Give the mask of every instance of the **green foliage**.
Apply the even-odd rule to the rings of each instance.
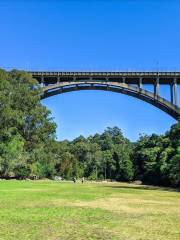
[[[59,147],[57,151],[59,156],[57,162],[60,170],[64,165],[71,169],[72,168],[71,174],[67,176],[66,172],[62,170],[64,178],[74,177],[72,176],[81,177],[85,177],[92,180],[103,179],[114,179],[118,180],[129,181],[133,179],[134,172],[133,167],[133,163],[131,159],[132,145],[128,140],[124,138],[119,128],[116,127],[112,128],[108,128],[101,134],[96,134],[87,138],[81,136],[77,138],[71,142],[62,142],[58,143]],[[70,161],[68,156],[63,157],[64,154],[71,154]]]
[[[150,136],[141,136],[138,142],[136,143],[133,154],[135,166],[135,177],[140,179],[146,183],[151,184],[156,184],[170,186],[168,185],[179,187],[180,185],[180,122],[172,126],[169,132],[162,136],[158,136],[154,134]]]
[[[43,160],[47,163],[48,154],[45,150],[54,137],[56,126],[53,122],[49,111],[41,104],[40,99],[41,90],[38,83],[28,74],[24,72],[14,70],[10,72],[5,72],[4,70],[0,70],[0,176],[6,178],[10,178],[14,177],[19,178],[25,178],[31,175],[32,164],[35,162],[40,164]],[[42,165],[46,169],[42,175],[45,176],[51,176],[53,167],[49,170],[49,165],[43,162]]]
[[[9,72],[0,69],[0,178],[16,178],[20,179],[27,178],[52,178],[56,175],[69,179],[85,177],[92,180],[105,179],[112,179],[120,181],[130,181],[135,179],[139,179],[148,184],[156,184],[176,186],[180,186],[180,122],[172,126],[170,130],[164,135],[160,136],[153,134],[150,136],[140,136],[139,140],[133,144],[127,139],[123,135],[121,131],[118,127],[108,128],[101,134],[96,134],[87,138],[80,136],[72,141],[65,141],[59,142],[55,140],[55,135],[56,125],[53,121],[50,111],[45,108],[41,103],[40,98],[42,91],[37,81],[32,78],[32,76],[25,72],[14,70]]]

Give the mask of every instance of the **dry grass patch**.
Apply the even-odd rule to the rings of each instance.
[[[117,240],[180,240],[180,193],[170,189],[157,188],[121,183],[92,183],[79,184],[67,183],[60,183],[49,181],[42,182],[37,181],[33,182],[17,181],[7,181],[0,184],[0,240],[36,240],[40,239],[47,240]]]

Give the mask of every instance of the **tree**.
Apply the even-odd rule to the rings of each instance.
[[[123,136],[122,131],[118,127],[108,128],[101,134],[96,134],[87,138],[80,136],[72,141],[66,141],[58,142],[55,137],[56,125],[53,121],[50,111],[42,105],[40,98],[42,91],[37,81],[33,79],[31,75],[25,72],[15,70],[8,72],[0,69],[0,170],[0,177],[7,178],[16,178],[21,179],[29,177],[34,178],[42,178],[46,177],[51,178],[57,174],[68,179],[75,177],[86,177],[90,179],[104,179],[108,178],[123,181],[130,181],[134,179],[139,179],[148,184],[157,184],[169,186],[180,186],[180,122],[172,126],[170,130],[163,135],[140,136],[137,142],[132,144],[128,139]]]
[[[107,151],[103,151],[102,154],[103,163],[102,163],[104,171],[104,179],[109,178],[111,179],[112,178],[112,174],[115,170],[116,169],[115,166],[115,162],[113,158],[112,152],[109,150],[105,150]]]
[[[172,126],[170,130],[164,135],[160,136],[153,134],[150,136],[141,136],[139,140],[135,145],[133,154],[135,169],[135,177],[139,179],[139,178],[144,182],[148,184],[152,184],[170,186],[180,186],[180,180],[179,178],[180,174],[180,159],[179,155],[180,141],[180,122]]]
[[[51,140],[55,138],[55,132],[56,126],[52,120],[49,109],[48,111],[41,103],[40,98],[41,90],[37,81],[32,78],[28,73],[14,70],[10,72],[0,70],[0,125],[0,156],[1,162],[0,164],[1,174],[5,177],[26,177],[30,174],[30,165],[34,162],[39,161],[40,157],[33,158],[39,154],[34,154],[39,149],[44,149],[41,152],[43,158],[45,158],[45,150]],[[47,158],[47,151],[46,156]]]

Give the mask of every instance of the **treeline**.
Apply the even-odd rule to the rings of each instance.
[[[180,122],[171,127],[171,129],[164,135],[159,136],[155,134],[148,136],[144,135],[135,143],[131,143],[128,139],[124,138],[120,129],[116,127],[112,128],[108,128],[101,134],[96,134],[87,138],[81,136],[70,142],[69,141],[57,142],[55,151],[57,155],[55,167],[57,173],[65,178],[71,178],[72,176],[81,177],[83,176],[89,179],[108,179],[120,181],[129,181],[140,180],[144,183],[148,184],[170,186],[180,187]]]
[[[180,121],[178,123],[172,126],[170,130],[164,135],[159,135],[153,134],[150,136],[141,136],[139,140],[134,144],[133,155],[133,159],[135,171],[134,177],[137,179],[141,179],[144,183],[156,185],[173,186],[180,187]]]
[[[137,143],[132,143],[124,137],[121,131],[118,127],[108,128],[101,134],[97,134],[85,138],[81,136],[72,141],[66,141],[58,142],[55,138],[56,125],[51,117],[50,111],[43,106],[40,101],[41,89],[38,83],[27,73],[14,70],[9,72],[0,69],[0,178],[4,178],[8,179],[13,178],[21,179],[30,178],[54,178],[54,176],[59,176],[68,179],[84,177],[91,180],[106,179],[121,181],[129,181],[140,180],[147,184],[152,184],[180,187],[180,123],[173,125],[170,130],[164,135],[159,136],[155,134],[148,136],[141,136]]]
[[[132,158],[133,146],[128,139],[124,138],[120,129],[116,127],[112,128],[108,128],[101,134],[96,134],[87,138],[81,136],[70,142],[69,141],[65,141],[57,143],[56,152],[57,156],[58,156],[55,167],[57,172],[62,176],[69,178],[73,176],[80,177],[84,177],[92,180],[101,179],[112,179],[120,181],[129,181],[133,179],[134,173],[134,168]]]

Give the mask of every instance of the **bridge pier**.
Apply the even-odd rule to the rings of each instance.
[[[174,99],[173,88],[173,84],[171,82],[170,87],[170,95],[171,103],[173,104],[174,103]]]
[[[160,92],[160,87],[159,80],[159,76],[158,78],[157,76],[156,81],[154,85],[154,94],[155,96],[159,96]]]
[[[122,79],[122,83],[125,84],[126,82],[126,77],[123,77]]]
[[[178,79],[174,78],[172,83],[170,85],[170,91],[171,99],[171,103],[177,106],[178,106],[178,97],[177,84],[177,80]]]
[[[174,104],[177,105],[178,105],[178,98],[177,85],[177,80],[178,79],[174,78],[173,86],[174,94]]]
[[[44,76],[41,76],[41,84],[40,82],[42,88],[43,87],[45,86],[44,81]]]
[[[138,84],[139,88],[143,88],[142,80],[142,76],[141,78],[140,76]]]

